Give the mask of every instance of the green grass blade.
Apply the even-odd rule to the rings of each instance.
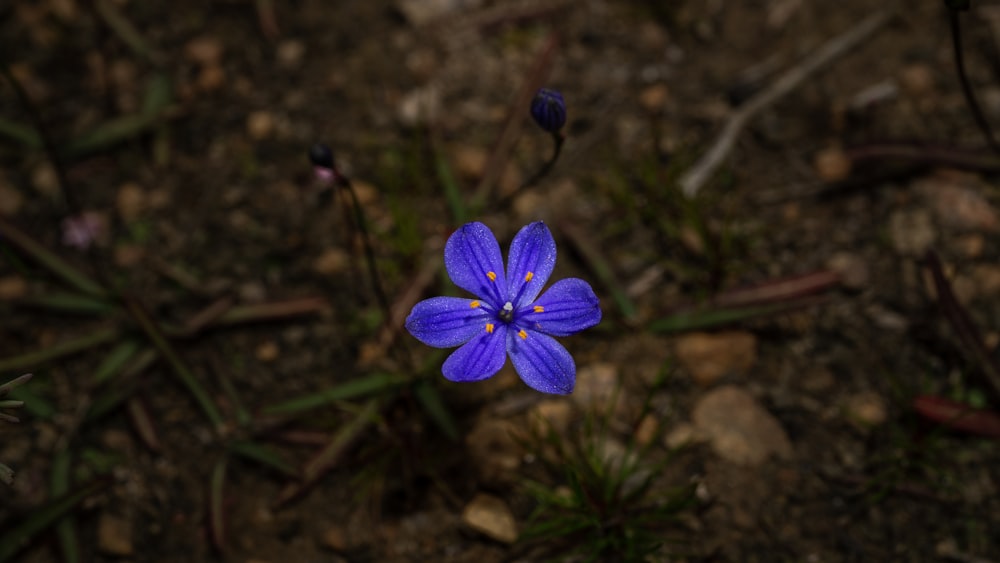
[[[18,229],[11,223],[0,217],[0,239],[13,245],[18,248],[55,275],[62,279],[81,292],[96,297],[106,297],[106,291],[99,285],[29,236]]]
[[[56,408],[47,400],[43,398],[28,387],[22,387],[12,391],[11,396],[17,400],[23,402],[23,408],[37,419],[49,419],[56,414]]]
[[[77,157],[94,153],[140,135],[152,129],[161,119],[161,115],[140,113],[117,117],[104,122],[88,132],[70,142],[65,148],[65,152],[70,156]]]
[[[42,141],[33,128],[22,124],[0,119],[0,137],[4,137],[19,143],[31,149],[38,149],[42,147]]]
[[[263,410],[264,414],[277,415],[285,415],[299,413],[338,401],[356,398],[381,393],[402,385],[409,381],[408,377],[395,374],[378,373],[360,378],[343,384],[268,407]]]
[[[100,385],[120,372],[124,365],[132,359],[137,353],[139,349],[139,343],[133,340],[127,340],[118,344],[105,358],[103,362],[99,365],[92,378],[93,385]]]
[[[460,434],[456,421],[445,405],[438,390],[432,384],[425,382],[421,382],[414,388],[414,393],[418,401],[430,418],[438,427],[452,442],[458,442]]]
[[[443,153],[439,151],[435,151],[435,166],[439,181],[443,187],[445,198],[456,224],[461,225],[466,223],[467,211],[463,202],[461,194],[450,165],[447,159]]]
[[[157,114],[162,110],[169,105],[172,99],[172,92],[171,83],[168,76],[162,72],[158,72],[151,77],[147,85],[141,111],[144,114]]]
[[[248,441],[238,441],[230,444],[229,449],[232,453],[266,466],[279,472],[289,477],[298,478],[299,474],[296,468],[288,462],[275,450],[264,445]]]
[[[228,458],[224,457],[215,464],[212,473],[210,483],[209,513],[210,535],[213,547],[220,553],[224,553],[226,545],[225,536],[225,527],[224,492],[227,463]]]
[[[165,337],[157,324],[134,298],[128,297],[126,301],[128,307],[134,318],[159,352],[168,362],[174,372],[193,396],[202,410],[218,431],[224,424],[224,419],[205,389],[176,352],[171,344]]]
[[[48,362],[92,348],[113,340],[119,336],[116,328],[110,327],[109,328],[99,329],[84,336],[58,343],[45,349],[5,359],[0,360],[0,373],[11,371],[17,372],[35,368]]]
[[[610,264],[604,257],[598,248],[580,228],[568,222],[559,222],[559,228],[570,241],[581,257],[603,286],[610,292],[620,311],[626,319],[632,319],[638,314],[635,307],[622,285],[618,281]]]
[[[78,563],[80,559],[79,541],[76,531],[75,522],[71,515],[67,514],[56,524],[56,531],[64,562],[69,563]],[[70,469],[72,458],[71,450],[63,449],[56,454],[53,460],[51,469],[50,492],[54,498],[65,494],[70,490]]]
[[[65,515],[75,509],[82,501],[109,486],[112,481],[106,478],[102,478],[93,481],[73,491],[55,499],[35,510],[24,520],[0,535],[0,563],[9,561],[37,535],[50,527]]]
[[[109,313],[115,309],[114,305],[104,300],[84,295],[65,293],[59,293],[37,297],[26,298],[16,301],[17,304],[65,313],[80,314],[95,314],[101,316]]]
[[[145,40],[142,34],[135,26],[119,9],[116,4],[108,0],[97,0],[96,5],[96,11],[107,26],[136,54],[153,63],[157,62],[152,49]]]

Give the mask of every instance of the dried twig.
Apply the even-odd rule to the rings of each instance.
[[[819,70],[861,43],[890,20],[893,13],[889,11],[878,11],[849,30],[825,43],[809,57],[787,71],[776,81],[749,100],[730,116],[723,129],[709,150],[679,180],[684,194],[688,197],[694,197],[700,189],[708,180],[732,149],[739,135],[750,120],[763,110],[790,92]]]

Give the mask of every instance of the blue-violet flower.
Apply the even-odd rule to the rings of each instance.
[[[597,297],[589,284],[581,279],[571,278],[558,281],[539,297],[542,288],[553,271],[556,259],[556,245],[551,233],[543,222],[532,223],[522,228],[513,239],[509,252],[506,275],[499,244],[491,230],[482,223],[474,222],[462,226],[447,241],[445,249],[445,266],[452,281],[478,298],[434,297],[416,304],[404,324],[413,336],[429,346],[444,348],[461,346],[444,361],[441,373],[451,381],[463,382],[484,380],[496,374],[504,366],[508,355],[520,377],[532,389],[548,393],[569,394],[574,389],[576,368],[572,355],[551,336],[567,336],[598,324],[602,315]]]
[[[551,133],[556,133],[564,126],[567,118],[567,110],[564,98],[559,91],[546,88],[541,88],[536,93],[531,103],[530,112],[536,123],[543,129]]]

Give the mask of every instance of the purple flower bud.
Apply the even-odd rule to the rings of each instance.
[[[567,117],[566,106],[563,96],[558,91],[545,88],[540,88],[534,97],[531,104],[530,113],[537,124],[543,129],[549,132],[554,133],[558,132],[564,125]]]
[[[321,143],[317,143],[312,146],[309,151],[309,158],[311,163],[315,166],[325,168],[331,170],[335,169],[333,154],[329,147]]]

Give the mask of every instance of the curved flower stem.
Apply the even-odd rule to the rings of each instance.
[[[961,29],[959,12],[962,8],[953,6],[951,2],[946,2],[948,7],[956,70],[966,103],[975,120],[991,149],[995,152],[1000,153],[1000,147],[993,135],[992,130],[979,105],[967,76],[963,54]]]
[[[515,198],[526,191],[550,173],[550,172],[559,158],[565,141],[565,135],[561,132],[551,132],[553,143],[553,152],[551,157],[527,180],[511,193],[503,197],[498,203],[498,207],[505,207],[511,203]]]
[[[356,221],[362,237],[367,267],[370,275],[373,289],[384,317],[384,322],[388,322],[391,318],[391,309],[378,272],[374,252],[367,227],[366,217],[356,193],[349,179],[335,170],[338,183],[349,193],[351,200],[351,205],[354,211]]]

